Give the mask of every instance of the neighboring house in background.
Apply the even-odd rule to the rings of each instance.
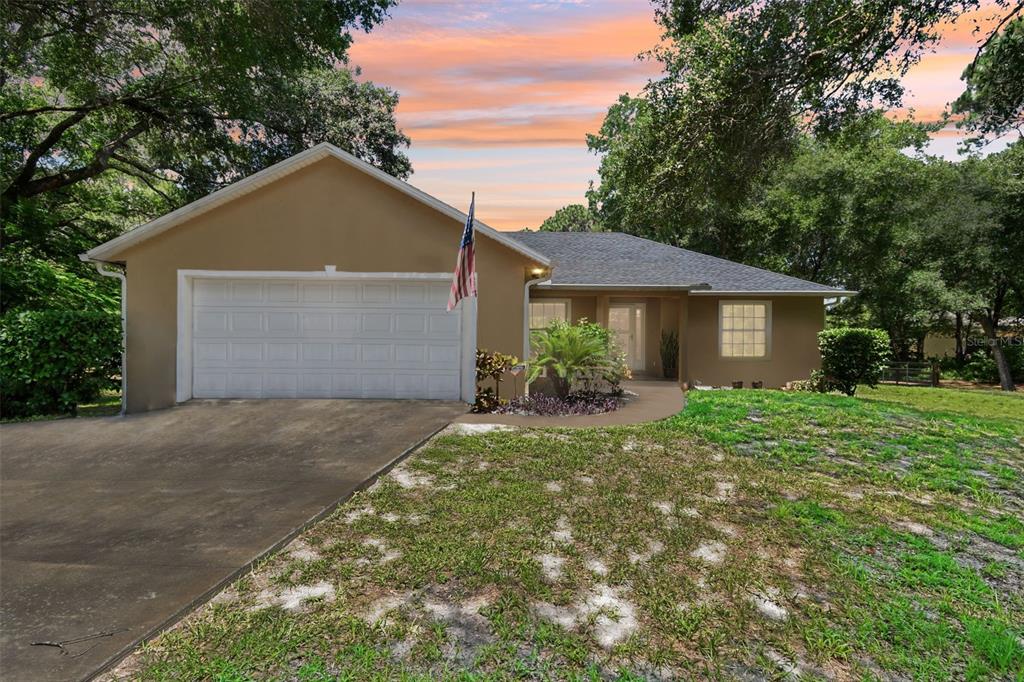
[[[294,397],[474,399],[476,347],[524,356],[528,348],[530,329],[556,319],[588,318],[615,330],[636,373],[661,376],[659,346],[662,329],[678,330],[680,383],[720,385],[739,380],[774,386],[807,376],[819,363],[815,334],[824,326],[824,299],[852,293],[618,233],[502,233],[477,222],[477,262],[480,295],[447,314],[445,307],[465,214],[329,144],[321,144],[82,254],[83,260],[124,266],[126,278],[126,391],[128,412],[160,408],[191,398],[255,398]]]

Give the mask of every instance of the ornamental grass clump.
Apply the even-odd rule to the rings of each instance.
[[[532,383],[546,373],[556,395],[563,399],[567,398],[576,386],[583,386],[590,390],[603,380],[616,392],[620,382],[628,373],[609,332],[598,325],[582,320],[575,325],[559,321],[552,322],[546,329],[534,331],[531,338],[535,354],[529,365],[527,383]]]

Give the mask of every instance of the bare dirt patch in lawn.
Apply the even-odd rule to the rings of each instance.
[[[850,679],[1010,678],[1024,663],[1019,624],[1024,618],[1024,528],[1017,513],[1022,497],[1021,426],[1011,422],[932,413],[888,403],[759,391],[691,395],[688,411],[674,421],[640,427],[565,432],[487,429],[441,433],[394,471],[232,588],[232,597],[209,604],[132,660],[138,678],[291,677],[303,680],[475,676],[573,679],[776,678],[781,675]]]

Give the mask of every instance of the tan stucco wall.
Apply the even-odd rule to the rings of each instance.
[[[824,327],[824,307],[822,298],[791,296],[765,297],[744,296],[733,297],[690,296],[688,302],[686,357],[686,380],[692,385],[729,385],[734,381],[744,381],[746,388],[754,381],[763,381],[766,387],[781,387],[788,381],[808,378],[811,371],[820,367],[820,357],[817,347],[817,332]],[[720,300],[769,300],[772,306],[770,357],[764,360],[726,359],[719,356],[718,339],[718,313]]]
[[[135,412],[170,406],[175,400],[177,269],[285,271],[323,270],[325,265],[335,265],[339,271],[376,272],[448,272],[454,267],[461,224],[336,159],[328,158],[173,228],[115,256],[127,264],[128,333],[127,370],[129,411]],[[528,258],[485,236],[477,236],[477,265],[479,281],[478,346],[520,355],[523,347],[523,286],[527,269],[534,265]]]
[[[544,298],[565,299],[570,299],[570,314],[573,322],[578,322],[584,318],[593,323],[597,320],[597,297],[592,293],[569,292],[565,293],[554,290],[531,289],[530,294],[531,301]]]

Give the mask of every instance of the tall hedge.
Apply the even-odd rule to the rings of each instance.
[[[96,400],[104,389],[115,389],[120,368],[121,332],[119,315],[113,311],[29,310],[8,312],[0,318],[0,412],[4,418],[42,414],[75,414],[78,405]]]
[[[818,342],[822,360],[820,388],[825,391],[838,390],[850,396],[854,395],[858,384],[864,384],[874,387],[881,378],[890,354],[890,339],[886,332],[878,329],[846,327],[825,330],[818,333]]]

